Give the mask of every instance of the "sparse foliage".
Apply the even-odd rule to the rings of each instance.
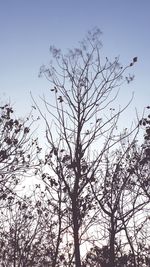
[[[127,75],[127,71],[137,63],[137,56],[133,58],[126,67],[121,65],[118,56],[112,61],[102,55],[101,33],[98,28],[93,31],[89,31],[86,37],[77,48],[70,50],[65,54],[53,46],[49,49],[53,59],[48,67],[42,66],[40,70],[40,76],[44,75],[50,84],[50,100],[44,97],[42,99],[46,112],[37,103],[32,96],[34,112],[38,111],[45,122],[46,149],[39,159],[40,148],[37,139],[33,139],[30,130],[33,120],[26,120],[16,119],[12,107],[6,104],[0,108],[0,216],[0,265],[4,267],[41,267],[46,266],[59,267],[63,266],[74,267],[150,267],[149,251],[150,245],[149,222],[150,181],[149,177],[150,169],[150,115],[137,121],[131,129],[119,129],[119,122],[122,114],[131,102],[122,107],[116,107],[115,103],[122,83],[127,85],[134,80],[134,75]],[[27,173],[39,180],[28,195],[17,195],[16,188]],[[144,128],[144,141],[138,142],[140,128]]]
[[[8,104],[0,107],[0,207],[4,205],[5,200],[9,205],[15,197],[15,193],[14,190],[21,180],[26,173],[29,173],[31,167],[36,166],[36,154],[38,150],[37,147],[36,140],[32,140],[32,137],[30,133],[30,128],[34,120],[30,121],[28,117],[26,120],[16,119],[13,108]]]

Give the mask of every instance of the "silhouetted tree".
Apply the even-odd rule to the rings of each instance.
[[[118,93],[117,89],[124,82],[130,82],[133,78],[130,76],[123,79],[123,75],[126,70],[135,64],[137,60],[136,56],[129,65],[124,68],[119,62],[119,58],[115,58],[112,63],[108,58],[104,59],[101,51],[100,32],[97,28],[94,32],[89,32],[85,40],[81,43],[80,47],[69,51],[68,55],[63,55],[59,49],[52,46],[50,50],[55,61],[47,69],[44,65],[41,69],[40,74],[44,74],[49,81],[52,93],[51,101],[43,100],[48,113],[52,118],[52,123],[48,118],[40,109],[36,103],[35,103],[46,123],[46,137],[49,145],[49,149],[46,155],[46,161],[45,165],[49,166],[50,182],[49,189],[53,185],[60,184],[65,198],[68,203],[68,214],[70,214],[71,223],[73,228],[74,250],[75,266],[81,267],[80,245],[86,228],[89,223],[88,217],[94,204],[91,192],[90,184],[95,183],[97,175],[101,172],[101,165],[105,157],[106,151],[108,151],[120,141],[125,138],[129,134],[120,135],[116,130],[118,120],[121,114],[128,105],[124,108],[115,110],[112,106],[113,102],[116,98]]]
[[[44,65],[41,69],[40,74],[44,74],[50,83],[51,101],[42,98],[47,114],[36,103],[34,99],[34,109],[38,109],[46,124],[46,135],[47,147],[44,157],[39,157],[40,149],[37,139],[33,139],[30,129],[34,120],[30,115],[26,120],[16,119],[12,107],[7,104],[0,107],[0,257],[0,265],[4,267],[29,267],[34,266],[39,267],[46,266],[59,267],[64,266],[75,267],[125,267],[129,266],[138,267],[150,267],[149,248],[149,210],[150,188],[149,177],[150,169],[150,115],[138,121],[132,131],[124,128],[121,132],[117,126],[122,113],[128,106],[129,102],[124,108],[114,108],[114,102],[118,95],[118,88],[124,82],[128,84],[134,77],[130,75],[124,78],[125,71],[136,63],[137,56],[124,68],[119,62],[119,58],[115,58],[112,63],[108,58],[104,58],[101,50],[100,31],[96,29],[89,33],[79,47],[71,50],[65,55],[58,49],[54,47],[50,49],[54,61],[47,69]],[[27,174],[40,179],[31,192],[18,194],[17,189],[22,190],[21,181]],[[140,126],[145,127],[144,142],[137,143]]]
[[[148,116],[139,121],[140,126],[144,128],[144,141],[141,146],[141,149],[136,151],[137,162],[135,166],[135,171],[137,178],[138,176],[138,181],[145,194],[150,201],[150,174],[149,176],[150,168],[150,113]],[[149,105],[147,108],[148,108],[149,111]]]
[[[32,140],[32,136],[30,133],[30,128],[33,122],[33,121],[28,118],[25,120],[18,119],[15,117],[13,108],[8,104],[0,107],[0,206],[2,208],[7,199],[7,203],[10,204],[13,200],[15,196],[14,188],[18,185],[20,181],[24,174],[28,172],[33,166],[35,167],[37,162],[35,161],[36,157],[36,153],[38,152],[38,146],[36,140]]]
[[[94,246],[96,247],[92,247],[90,251],[88,252],[84,261],[82,267],[94,267],[92,266],[101,267],[108,267],[110,266],[109,261],[109,257],[108,255],[110,254],[109,247],[107,246],[100,247]],[[117,251],[116,254],[116,258],[115,267],[129,267],[134,266],[134,257],[130,250],[129,252],[128,252],[122,249],[119,250],[121,251]],[[140,255],[139,253],[136,257],[137,265],[139,267],[149,267],[150,265],[149,249],[146,246],[141,254],[142,248],[140,251]]]
[[[107,244],[110,250],[109,257],[109,266],[116,266],[116,257],[115,253],[116,249],[118,235],[120,234],[124,237],[124,242],[127,242],[131,249],[134,261],[134,266],[136,267],[136,260],[135,255],[134,244],[131,240],[132,229],[134,229],[135,225],[133,222],[134,219],[140,217],[141,210],[143,213],[145,208],[148,204],[146,197],[142,193],[141,187],[137,182],[137,178],[134,170],[137,160],[135,152],[135,138],[127,146],[119,147],[119,143],[117,150],[107,153],[105,160],[105,164],[102,165],[100,174],[96,175],[96,179],[97,183],[91,185],[93,193],[102,212],[101,217],[103,213],[104,223],[103,221],[105,232],[105,243],[106,241],[106,236],[108,236],[108,242]],[[126,235],[127,241],[125,240]]]
[[[1,247],[0,256],[0,262],[1,266],[15,267],[48,266],[64,266],[66,261],[66,248],[63,248],[63,250],[59,250],[59,255],[56,255],[58,239],[58,224],[55,207],[48,197],[46,197],[46,192],[40,190],[40,185],[36,185],[36,188],[31,192],[31,196],[25,196],[18,200],[16,199],[11,207],[1,209],[0,214],[1,214],[0,227],[0,249]]]

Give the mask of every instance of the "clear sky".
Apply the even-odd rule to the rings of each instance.
[[[2,102],[9,98],[20,115],[31,108],[30,90],[36,96],[41,95],[48,90],[48,83],[42,78],[38,78],[38,74],[40,66],[49,62],[49,47],[53,44],[63,49],[71,48],[78,45],[78,41],[83,39],[87,31],[95,26],[99,27],[103,33],[102,37],[103,45],[103,52],[105,56],[114,57],[120,55],[120,59],[123,64],[128,64],[134,56],[138,56],[138,62],[132,71],[135,75],[135,81],[125,89],[121,96],[123,100],[128,101],[132,91],[136,92],[132,107],[137,107],[140,113],[146,105],[150,105],[150,0],[0,0],[0,98]]]

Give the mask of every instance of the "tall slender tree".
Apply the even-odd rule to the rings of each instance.
[[[38,105],[37,106],[46,123],[46,136],[49,146],[49,150],[46,156],[48,165],[50,166],[50,172],[53,176],[54,182],[62,184],[64,196],[69,203],[68,212],[71,217],[73,231],[74,247],[74,256],[75,266],[81,267],[81,254],[80,247],[82,239],[82,226],[86,226],[87,214],[90,214],[94,197],[91,193],[90,184],[96,182],[96,177],[100,173],[106,151],[108,151],[119,142],[126,137],[126,134],[122,135],[116,130],[118,121],[121,114],[127,107],[129,102],[125,107],[114,109],[113,104],[118,95],[118,89],[125,81],[129,82],[134,78],[130,76],[124,78],[125,71],[136,63],[138,57],[135,57],[127,66],[123,67],[119,62],[118,56],[111,62],[108,58],[104,58],[102,54],[101,33],[98,28],[93,31],[89,31],[86,37],[79,47],[69,51],[65,56],[60,50],[52,46],[50,50],[54,60],[49,67],[42,66],[39,74],[44,74],[50,83],[50,90],[52,94],[50,101],[43,98],[46,109],[51,118],[51,123],[48,117],[40,109]]]

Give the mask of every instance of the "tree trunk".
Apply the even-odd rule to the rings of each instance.
[[[110,237],[110,249],[109,262],[109,266],[111,267],[115,267],[115,225],[113,215],[111,218],[111,222]]]
[[[58,235],[57,239],[56,248],[54,256],[54,259],[52,263],[52,267],[55,267],[57,262],[58,254],[59,247],[61,238],[61,223],[62,225],[61,216],[61,188],[59,188],[60,192],[59,199],[59,206],[58,221],[58,225],[59,223],[58,230]]]
[[[79,214],[78,213],[78,209],[76,199],[72,199],[72,211],[73,227],[73,231],[74,241],[75,257],[75,266],[77,267],[81,267],[81,261],[80,252],[79,235],[79,231],[78,218]]]
[[[132,243],[131,239],[128,233],[128,231],[126,225],[124,221],[124,219],[122,219],[123,224],[126,236],[131,249],[133,257],[134,265],[134,267],[137,267],[136,260],[135,252],[134,247]]]

